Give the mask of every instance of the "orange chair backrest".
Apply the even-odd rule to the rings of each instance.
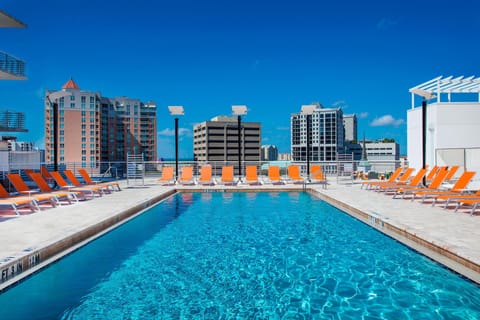
[[[246,181],[256,181],[258,180],[257,171],[257,167],[253,165],[251,166],[247,166],[246,169]]]
[[[81,186],[81,182],[78,180],[73,172],[73,171],[67,169],[63,171],[65,175],[72,184],[76,186]]]
[[[222,169],[222,174],[221,181],[224,182],[233,182],[233,166],[223,166]]]
[[[426,169],[422,168],[421,168],[414,177],[413,177],[408,185],[410,186],[414,186],[415,187],[419,185],[422,181],[422,180],[426,173]]]
[[[87,184],[93,184],[93,182],[88,173],[85,169],[78,169],[78,171]]]
[[[12,174],[7,174],[7,177],[11,183],[17,191],[18,192],[30,191],[30,189],[26,183],[24,181],[19,174],[15,174],[11,173]]]
[[[161,176],[160,181],[168,181],[173,180],[174,176],[174,174],[173,167],[167,166],[165,167],[163,167],[162,174],[162,178]]]
[[[444,181],[446,176],[448,172],[447,170],[439,170],[435,177],[432,181],[428,187],[428,188],[433,189],[438,189]]]
[[[209,165],[203,165],[201,168],[200,174],[199,181],[210,181],[212,176],[212,167]]]
[[[32,179],[42,192],[49,192],[53,191],[48,184],[43,178],[41,174],[39,173],[33,173],[30,175]]]
[[[458,171],[459,167],[458,165],[453,165],[455,166],[451,166],[445,178],[446,181],[448,181],[452,179],[453,179],[454,176],[457,171]]]
[[[410,177],[414,170],[414,168],[407,168],[399,178],[398,181],[403,183],[407,181]]]
[[[273,181],[277,181],[281,179],[280,174],[280,167],[278,166],[269,166],[268,169],[268,173],[269,179]]]
[[[11,197],[11,196],[3,186],[4,185],[0,184],[0,198],[7,198]]]
[[[439,168],[436,164],[429,172],[426,178],[427,180],[431,180],[435,175]]]
[[[46,167],[45,166],[41,166],[40,171],[42,175],[45,179],[51,179],[52,177],[50,173]]]
[[[311,174],[311,178],[315,180],[325,180],[322,169],[320,165],[312,165],[310,169]]]
[[[187,166],[182,168],[182,172],[181,175],[180,180],[192,180],[193,178],[193,167],[191,166]]]
[[[466,187],[475,174],[475,172],[471,172],[465,171],[467,172],[463,172],[463,173],[458,180],[452,187],[451,189],[454,190],[459,190],[459,191],[466,188]],[[446,180],[447,180],[446,176],[445,179]]]
[[[296,165],[289,165],[288,168],[288,174],[290,178],[295,179],[302,179],[302,177],[300,175],[300,171],[298,166]]]
[[[66,181],[59,172],[54,171],[50,173],[52,177],[55,181],[60,187],[67,187],[68,185],[68,183]]]

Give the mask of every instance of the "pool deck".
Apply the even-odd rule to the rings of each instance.
[[[19,216],[0,216],[0,276],[0,291],[22,278],[91,240],[94,236],[103,233],[137,215],[145,208],[175,193],[193,191],[223,192],[262,191],[287,191],[304,190],[304,186],[300,184],[250,186],[246,185],[232,186],[162,186],[152,180],[146,180],[144,186],[139,185],[128,187],[125,181],[119,181],[123,190],[91,200],[83,201],[75,204],[46,209],[33,213],[25,211]],[[308,185],[305,189],[377,229],[451,268],[480,284],[480,215],[469,216],[468,210],[460,210],[456,213],[449,209],[445,210],[439,206],[435,207],[415,201],[392,198],[381,193],[361,189],[359,184],[337,184],[335,179],[331,178],[327,189],[317,184]]]

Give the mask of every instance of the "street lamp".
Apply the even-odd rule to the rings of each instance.
[[[247,107],[244,105],[233,105],[232,108],[232,114],[237,115],[238,131],[238,173],[240,177],[241,175],[241,116],[247,114]]]
[[[434,94],[428,91],[416,88],[410,89],[410,93],[416,94],[422,97],[423,98],[422,103],[422,168],[426,170],[426,142],[427,120],[427,101],[436,97]],[[426,186],[426,175],[424,175],[423,178],[423,185]]]
[[[306,115],[306,125],[307,133],[306,131],[307,141],[307,148],[306,152],[307,164],[307,182],[310,182],[310,146],[311,142],[310,140],[311,132],[310,134],[311,129],[310,126],[311,120],[311,116],[317,108],[317,106],[315,105],[303,105],[301,109],[301,114]]]
[[[177,181],[178,177],[178,122],[178,118],[179,116],[184,115],[184,111],[183,106],[168,106],[169,111],[171,115],[175,117],[174,119],[175,121],[175,181]]]

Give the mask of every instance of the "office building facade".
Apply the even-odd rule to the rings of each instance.
[[[131,99],[126,97],[110,98],[102,97],[99,92],[81,90],[71,78],[65,84],[60,91],[51,91],[47,90],[45,98],[45,134],[46,162],[53,162],[56,151],[58,163],[81,163],[82,167],[96,168],[99,163],[113,161],[125,161],[127,153],[136,154],[144,153],[144,160],[151,161],[156,160],[157,141],[156,136],[156,107],[154,103],[144,103],[137,99]],[[55,116],[58,120],[56,129],[58,136],[58,144],[55,149],[54,140],[55,130],[54,126]],[[57,109],[53,108],[56,103]]]
[[[344,128],[345,142],[357,142],[357,118],[355,114],[351,114],[347,115],[343,115],[343,122]]]
[[[341,108],[324,108],[319,104],[310,118],[310,161],[335,161],[337,153],[344,153],[344,140],[343,113]],[[297,162],[302,162],[307,160],[307,116],[299,112],[291,115],[291,147],[292,161]]]
[[[220,116],[194,126],[193,148],[195,161],[207,163],[218,163],[219,165],[228,163],[237,167],[239,154],[238,145],[239,141],[238,136],[238,125],[236,117],[224,117]],[[261,148],[261,124],[257,122],[241,122],[241,131],[240,136],[241,148],[240,153],[242,165],[248,163],[255,163],[261,160],[260,150]]]

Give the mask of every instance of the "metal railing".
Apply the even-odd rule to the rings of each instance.
[[[20,77],[25,77],[25,61],[21,60],[2,51],[0,51],[0,70],[7,73]]]
[[[128,165],[126,161],[112,161],[108,162],[88,163],[86,166],[80,162],[59,163],[58,169],[61,173],[64,169],[68,169],[78,174],[78,169],[86,169],[89,174],[96,179],[105,180],[113,180],[126,179],[128,172]],[[274,161],[248,161],[242,163],[242,177],[244,176],[246,167],[252,165],[257,167],[257,172],[260,177],[264,178],[268,176],[268,167],[274,165],[280,167],[280,173],[282,177],[288,178],[287,168],[291,163],[299,166],[301,174],[306,178],[307,166],[306,162]],[[234,160],[232,161],[202,162],[192,161],[179,161],[179,176],[183,167],[188,166],[193,166],[193,172],[196,177],[200,174],[200,169],[202,165],[212,165],[212,175],[215,177],[221,177],[222,166],[233,166],[236,177],[239,178],[238,173],[238,161]],[[310,166],[316,165],[320,165],[325,176],[333,178],[345,173],[343,168],[348,166],[354,180],[359,161],[348,161],[348,163],[344,163],[340,161],[331,161],[329,162],[310,162]],[[4,167],[0,172],[0,180],[6,180],[6,174],[10,172],[19,173],[24,175],[23,169],[30,169],[40,172],[41,166],[45,166],[49,171],[54,171],[54,167],[53,163],[31,162],[15,163],[15,165],[10,167]],[[143,173],[145,178],[159,178],[162,174],[163,168],[168,166],[175,167],[175,161],[146,161],[142,163]],[[383,175],[387,175],[395,170],[400,165],[400,161],[371,161],[372,168],[378,167],[387,168],[387,170],[377,171],[375,177]]]

